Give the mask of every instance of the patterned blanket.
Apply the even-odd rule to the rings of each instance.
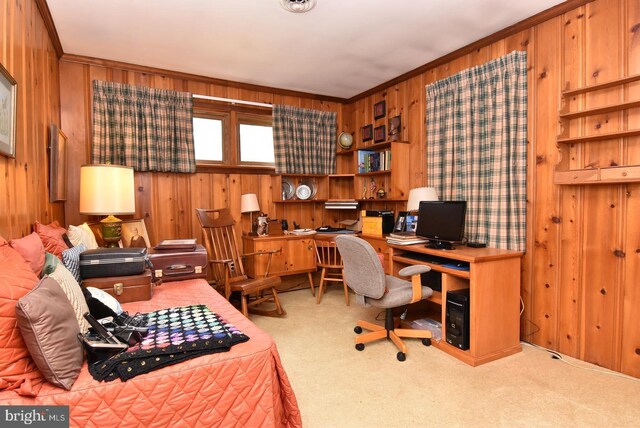
[[[211,311],[204,305],[191,305],[160,310],[149,313],[148,318],[149,331],[140,343],[106,360],[89,365],[89,371],[96,381],[111,381],[119,378],[124,381],[144,373],[202,355],[219,352],[226,352],[235,344],[247,341],[250,338],[215,313]]]

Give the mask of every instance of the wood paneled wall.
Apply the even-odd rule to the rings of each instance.
[[[249,216],[240,214],[240,198],[243,193],[256,193],[262,210],[274,218],[287,218],[292,226],[294,220],[308,228],[321,225],[324,210],[313,204],[302,206],[277,206],[273,203],[272,178],[269,174],[243,174],[200,172],[194,174],[136,173],[135,179],[137,190],[135,218],[144,218],[152,242],[165,239],[196,237],[201,240],[201,231],[194,208],[230,208],[238,224],[238,232],[249,230]],[[78,213],[79,170],[81,165],[90,163],[92,90],[91,85],[92,80],[102,80],[190,92],[196,94],[275,104],[284,104],[327,111],[336,111],[340,121],[342,104],[312,96],[283,95],[275,92],[258,91],[206,79],[186,77],[182,75],[103,61],[96,61],[74,57],[67,61],[64,56],[60,62],[61,78],[62,127],[69,139],[69,162],[68,181],[71,191],[65,207],[67,224],[78,224],[88,219]]]
[[[386,100],[388,115],[402,114],[403,138],[412,142],[412,153],[410,166],[412,187],[427,184],[425,115],[426,101],[425,85],[516,50],[527,50],[529,63],[528,168],[528,205],[527,250],[523,262],[523,279],[521,287],[524,309],[521,320],[522,339],[602,366],[640,377],[640,223],[638,219],[640,204],[640,184],[563,186],[553,184],[553,173],[563,155],[572,168],[630,164],[640,164],[640,138],[592,143],[561,150],[556,143],[559,127],[558,112],[561,107],[561,91],[567,87],[577,88],[640,73],[640,3],[636,0],[598,0],[423,72],[345,106],[343,128],[354,130],[373,122],[372,105],[380,100]],[[640,127],[640,108],[624,112],[601,115],[575,121],[571,135],[585,135]],[[580,96],[576,101],[582,109],[640,99],[640,83],[634,83],[623,87]]]
[[[640,227],[636,217],[640,207],[640,185],[554,186],[553,172],[562,157],[556,142],[561,91],[567,84],[573,88],[640,73],[640,4],[635,0],[598,0],[464,55],[345,106],[335,102],[223,84],[114,65],[58,60],[34,0],[1,0],[0,61],[19,82],[16,160],[0,157],[0,235],[13,238],[29,233],[32,222],[57,219],[66,224],[76,224],[87,219],[78,214],[77,192],[80,166],[89,161],[91,111],[90,84],[93,79],[110,80],[262,102],[281,103],[338,112],[341,129],[359,133],[360,126],[373,122],[372,105],[383,98],[387,103],[387,117],[402,113],[403,139],[411,141],[410,186],[426,185],[425,84],[518,49],[529,51],[529,92],[528,244],[523,263],[522,295],[524,306],[521,324],[524,339],[600,365],[639,377],[640,369]],[[270,175],[198,173],[193,175],[137,173],[137,217],[145,217],[151,239],[201,236],[193,208],[226,206],[238,213],[241,193],[257,192],[263,209],[307,226],[333,222],[332,215],[311,204],[277,209],[273,202]],[[52,123],[60,124],[69,137],[69,198],[66,204],[48,202],[47,128]],[[561,154],[571,166],[626,164],[640,164],[638,138],[576,146]],[[571,134],[578,135],[616,127],[638,128],[640,108],[626,112],[578,120]],[[582,108],[640,98],[640,83],[579,97],[577,102]],[[248,228],[247,219],[242,219],[241,229]]]
[[[45,224],[57,219],[64,224],[64,208],[62,203],[50,204],[48,189],[48,131],[50,124],[59,125],[60,109],[58,70],[58,59],[35,1],[0,0],[0,61],[18,83],[17,105],[16,158],[10,158],[0,155],[0,234],[7,239],[20,237],[30,233],[32,224],[37,220]]]

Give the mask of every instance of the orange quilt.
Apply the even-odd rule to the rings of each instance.
[[[93,379],[85,366],[71,390],[67,392],[46,382],[36,398],[19,397],[14,391],[0,391],[0,405],[69,405],[71,426],[128,426],[255,427],[301,427],[301,418],[296,398],[283,367],[275,344],[271,337],[246,318],[202,279],[185,281],[165,283],[155,288],[152,300],[122,305],[130,314],[177,306],[204,304],[249,336],[251,340],[233,346],[230,351],[202,356],[138,376],[128,381],[98,382]]]

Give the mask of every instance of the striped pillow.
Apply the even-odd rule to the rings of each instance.
[[[81,288],[75,278],[63,264],[59,264],[50,276],[51,278],[55,279],[64,291],[74,310],[75,315],[78,322],[81,333],[86,333],[90,327],[88,323],[84,318],[85,313],[89,312],[89,309],[85,299]]]
[[[65,266],[72,274],[76,280],[79,284],[81,283],[80,268],[79,263],[80,253],[84,252],[87,248],[84,244],[80,244],[74,247],[63,251],[62,254],[62,260]]]

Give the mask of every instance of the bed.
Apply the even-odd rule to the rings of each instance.
[[[250,337],[249,341],[232,346],[231,351],[202,356],[151,372],[126,381],[98,382],[89,374],[85,361],[81,374],[69,392],[46,382],[35,398],[22,397],[11,391],[0,391],[0,405],[69,405],[71,426],[189,426],[212,427],[224,426],[259,427],[301,427],[301,418],[295,395],[283,367],[275,344],[271,337],[246,318],[202,279],[191,280],[165,283],[155,288],[152,300],[123,304],[128,313],[146,312],[169,307],[204,304]]]

